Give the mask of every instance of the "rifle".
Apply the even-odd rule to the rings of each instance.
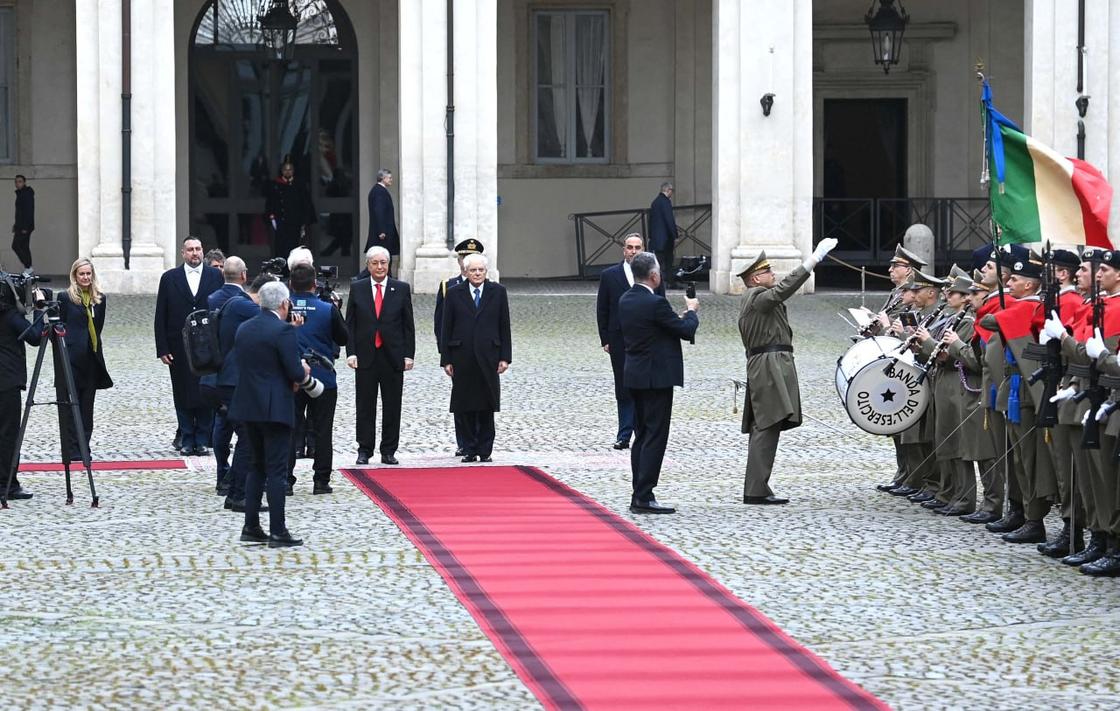
[[[1058,424],[1058,404],[1049,401],[1059,388],[1064,372],[1061,355],[1061,344],[1059,339],[1052,339],[1044,345],[1032,343],[1025,348],[1023,354],[1024,359],[1040,362],[1040,366],[1032,372],[1028,379],[1028,384],[1033,385],[1040,380],[1044,380],[1041,402],[1037,421],[1040,428],[1052,428]],[[1052,251],[1047,243],[1043,291],[1044,314],[1048,317],[1052,315],[1059,315],[1060,303],[1060,285],[1057,279]]]
[[[1106,391],[1100,380],[1100,375],[1095,361],[1091,361],[1088,367],[1088,387],[1084,389],[1075,396],[1074,400],[1079,401],[1087,396],[1090,402],[1090,416],[1086,421],[1083,428],[1082,449],[1100,449],[1100,428],[1096,416],[1097,411],[1107,398]],[[1093,262],[1093,271],[1091,283],[1092,303],[1092,334],[1096,333],[1098,329],[1103,327],[1104,313],[1104,301],[1101,295],[1096,279],[1096,266]]]

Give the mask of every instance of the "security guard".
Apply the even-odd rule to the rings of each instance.
[[[466,277],[464,265],[464,259],[471,254],[483,254],[484,246],[478,239],[471,238],[462,241],[456,245],[455,250],[458,256],[459,274],[442,281],[437,292],[434,313],[434,330],[438,352],[442,354],[441,334],[443,317],[444,302],[449,289],[465,281]],[[464,455],[463,425],[461,415],[455,413],[454,419],[456,446],[455,456],[460,457]]]

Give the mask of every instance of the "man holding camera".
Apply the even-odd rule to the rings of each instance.
[[[822,240],[802,265],[778,282],[764,251],[738,274],[745,284],[738,325],[745,351],[748,387],[744,408],[742,432],[750,434],[743,497],[744,504],[780,505],[788,503],[788,499],[775,496],[769,485],[780,432],[801,425],[800,397],[792,343],[792,332],[784,304],[809,278],[813,269],[838,243],[833,237]]]
[[[316,271],[309,263],[298,263],[291,269],[290,278],[292,313],[303,317],[303,325],[296,331],[301,353],[318,356],[310,361],[312,376],[323,383],[324,391],[316,398],[302,390],[296,394],[296,432],[301,432],[304,426],[311,428],[314,439],[314,473],[313,494],[328,494],[333,491],[329,484],[333,465],[333,425],[337,399],[337,383],[335,370],[328,364],[336,359],[340,347],[347,344],[348,335],[345,321],[337,307],[318,298],[315,292]],[[288,478],[289,494],[295,482],[293,472],[297,442],[293,442]]]
[[[240,540],[246,542],[267,543],[269,547],[288,547],[302,545],[302,540],[293,538],[285,526],[285,483],[291,451],[291,438],[294,421],[294,393],[310,376],[310,366],[301,360],[296,329],[287,322],[291,306],[288,288],[277,281],[263,285],[259,291],[260,313],[242,325],[237,331],[233,354],[237,361],[239,376],[229,408],[229,417],[244,424],[251,455],[245,495],[245,518]],[[259,520],[261,490],[266,492],[270,524],[269,534],[265,534]]]
[[[356,400],[356,424],[358,448],[357,465],[367,464],[374,450],[377,400],[379,390],[383,403],[382,435],[379,449],[381,462],[388,465],[400,464],[395,456],[399,441],[404,372],[413,369],[415,349],[415,332],[410,286],[406,283],[388,276],[390,252],[382,246],[373,246],[365,253],[368,275],[352,281],[345,317],[348,334],[347,365],[355,370]]]
[[[14,293],[0,294],[0,487],[8,487],[4,498],[8,500],[29,500],[33,495],[22,488],[15,470],[18,466],[14,449],[22,414],[21,391],[27,387],[27,377],[25,344],[39,346],[42,329],[34,328],[14,302]],[[11,289],[11,284],[0,285],[0,289]],[[12,297],[13,303],[7,303],[8,297]]]
[[[675,313],[665,297],[656,293],[662,282],[661,269],[655,254],[640,251],[630,262],[635,285],[619,299],[619,319],[625,344],[624,385],[629,389],[635,405],[635,438],[631,455],[632,483],[630,512],[645,514],[673,514],[676,508],[658,503],[654,495],[669,435],[675,386],[683,386],[683,361],[680,340],[692,340],[699,325],[697,299],[685,296],[686,310],[680,317]]]

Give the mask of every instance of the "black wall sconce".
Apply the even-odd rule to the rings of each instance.
[[[775,94],[771,93],[765,93],[760,100],[763,116],[768,117],[771,113],[772,107],[774,102]]]

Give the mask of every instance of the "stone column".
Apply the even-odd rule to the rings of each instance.
[[[433,293],[441,281],[455,271],[455,258],[447,247],[447,225],[446,182],[447,178],[446,137],[444,125],[446,101],[446,3],[442,0],[415,0],[399,4],[400,92],[400,184],[401,278],[412,283],[417,293]]]
[[[720,293],[740,293],[743,283],[733,275],[765,250],[776,271],[785,272],[799,265],[811,249],[813,165],[812,121],[812,0],[758,0],[747,4],[732,0],[713,0],[713,248],[712,289]],[[770,116],[764,116],[759,101],[766,92],[776,94]]]
[[[132,241],[129,271],[124,268],[122,241],[122,123],[121,90],[122,29],[120,0],[103,0],[97,3],[76,4],[79,241],[79,253],[93,259],[102,288],[109,293],[154,293],[165,265],[164,253],[175,255],[175,141],[173,0],[133,1],[132,5]]]

